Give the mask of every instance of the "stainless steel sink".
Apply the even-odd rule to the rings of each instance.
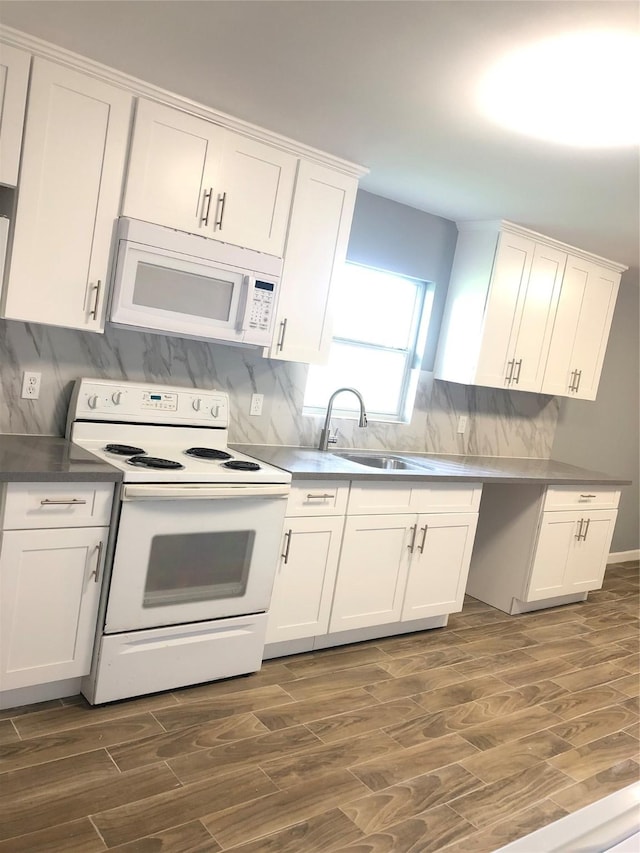
[[[363,454],[346,452],[344,453],[335,453],[336,456],[361,465],[386,470],[431,470],[432,466],[395,456],[384,454]]]

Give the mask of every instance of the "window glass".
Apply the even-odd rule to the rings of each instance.
[[[324,366],[310,366],[304,401],[304,413],[319,414],[325,411],[330,395],[337,389],[344,386],[355,387],[362,394],[369,419],[404,421],[410,420],[434,288],[429,283],[354,264],[345,264],[334,301],[334,332],[328,365]],[[334,409],[335,414],[355,413],[359,410],[354,396],[346,394],[336,399]]]

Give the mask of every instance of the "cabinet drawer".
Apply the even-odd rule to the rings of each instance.
[[[615,487],[602,486],[592,487],[587,484],[582,486],[556,486],[547,488],[544,503],[544,511],[578,509],[586,507],[601,508],[617,508],[621,491]]]
[[[442,483],[429,484],[421,483],[412,486],[405,482],[394,481],[388,482],[375,481],[370,483],[352,483],[349,499],[349,514],[385,514],[413,512],[466,512],[478,510],[481,492],[481,485]]]
[[[348,481],[309,480],[307,481],[295,481],[291,488],[286,511],[287,516],[343,515],[346,510],[349,487]]]
[[[3,528],[8,529],[100,526],[109,524],[114,487],[113,483],[11,483],[6,486]]]

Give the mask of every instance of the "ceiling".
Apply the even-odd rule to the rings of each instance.
[[[484,71],[503,54],[533,40],[578,29],[621,27],[638,31],[639,2],[563,0],[374,0],[142,0],[82,0],[78,2],[1,0],[0,22],[44,39],[209,106],[370,168],[360,185],[368,191],[452,220],[504,218],[638,269],[639,174],[638,149],[576,149],[530,140],[492,125],[474,109],[474,87]],[[628,109],[638,109],[637,99]]]

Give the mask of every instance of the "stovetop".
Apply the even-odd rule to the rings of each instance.
[[[166,483],[288,483],[292,477],[289,473],[228,448],[229,399],[224,392],[97,380],[82,379],[77,381],[70,406],[66,436],[73,442],[121,471],[125,482]]]

